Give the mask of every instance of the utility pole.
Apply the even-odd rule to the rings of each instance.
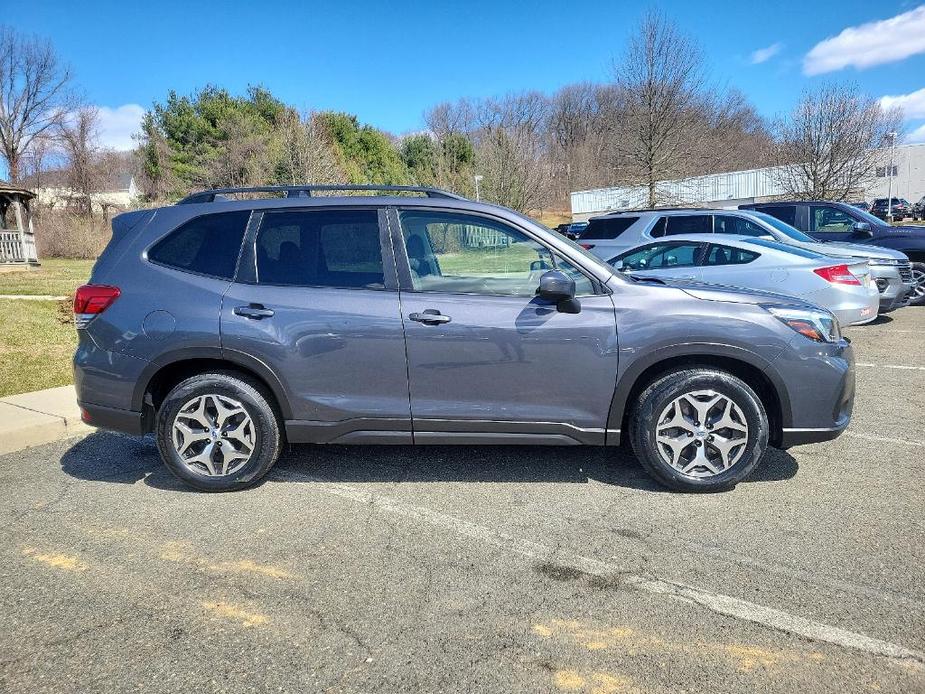
[[[483,176],[477,174],[473,176],[475,184],[476,197],[476,201],[480,201],[480,185],[479,187],[480,182],[483,178]]]
[[[888,223],[892,223],[893,219],[892,208],[892,190],[894,162],[895,143],[897,134],[894,130],[887,135],[891,138],[890,160],[888,174],[889,178],[888,183],[888,202],[887,219]]]

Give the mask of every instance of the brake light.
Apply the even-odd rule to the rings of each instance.
[[[830,283],[861,286],[860,280],[850,272],[846,264],[814,269],[815,273]]]
[[[595,245],[596,244],[580,243],[579,245],[586,250],[591,250]]]
[[[92,318],[104,311],[120,296],[121,292],[118,287],[106,285],[83,285],[78,288],[75,293],[73,307],[75,318],[75,323],[78,328],[86,327]]]

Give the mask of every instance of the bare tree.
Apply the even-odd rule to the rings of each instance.
[[[15,183],[21,179],[22,157],[35,138],[58,127],[75,105],[75,98],[70,88],[71,74],[68,68],[61,64],[51,43],[35,37],[23,37],[6,25],[0,28],[0,150],[7,163],[10,180]]]
[[[100,163],[100,149],[98,143],[99,113],[95,107],[82,107],[67,117],[62,123],[59,129],[59,139],[61,148],[66,160],[66,169],[67,183],[78,206],[89,217],[92,213],[92,193],[99,190],[102,174]]]
[[[307,114],[301,117],[293,110],[289,110],[280,119],[278,129],[282,147],[280,179],[292,184],[303,183],[335,183],[345,177],[338,164],[335,152],[324,136],[322,129],[312,114]]]
[[[627,178],[643,183],[648,189],[648,202],[651,207],[659,203],[658,182],[690,173],[693,167],[694,147],[700,136],[699,127],[704,125],[697,105],[701,101],[704,81],[702,56],[698,46],[662,14],[652,11],[646,15],[637,31],[631,38],[623,62],[615,66],[616,81],[624,99],[622,113],[622,135],[617,144],[617,151],[626,169]]]
[[[884,111],[876,100],[862,94],[852,85],[828,84],[814,91],[806,91],[791,115],[776,124],[777,143],[776,156],[779,167],[776,174],[779,183],[789,196],[806,199],[843,200],[857,193],[875,175],[875,168],[883,163],[883,145],[889,133],[898,129],[902,116],[898,110]]]

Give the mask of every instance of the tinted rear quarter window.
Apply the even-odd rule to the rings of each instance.
[[[712,215],[677,215],[667,217],[666,236],[687,234],[712,233]]]
[[[638,220],[638,217],[617,217],[619,218],[596,219],[592,220],[580,237],[583,240],[611,240],[618,237]]]
[[[792,226],[795,226],[796,216],[796,207],[791,205],[783,205],[779,206],[758,207],[759,211],[760,211],[770,215]]]
[[[228,279],[233,278],[244,234],[251,212],[246,210],[242,211],[209,214],[194,218],[181,225],[153,246],[148,253],[148,259],[153,262],[184,271]]]

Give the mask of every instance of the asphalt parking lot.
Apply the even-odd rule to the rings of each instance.
[[[624,450],[563,448],[299,448],[286,454],[262,486],[240,493],[210,496],[185,490],[160,464],[152,441],[101,433],[0,457],[0,493],[5,520],[0,573],[0,691],[215,691],[512,692],[925,691],[925,349],[925,309],[906,308],[873,325],[849,329],[859,363],[856,414],[849,431],[835,442],[768,454],[752,478],[728,494],[698,495],[671,494],[654,485]]]

